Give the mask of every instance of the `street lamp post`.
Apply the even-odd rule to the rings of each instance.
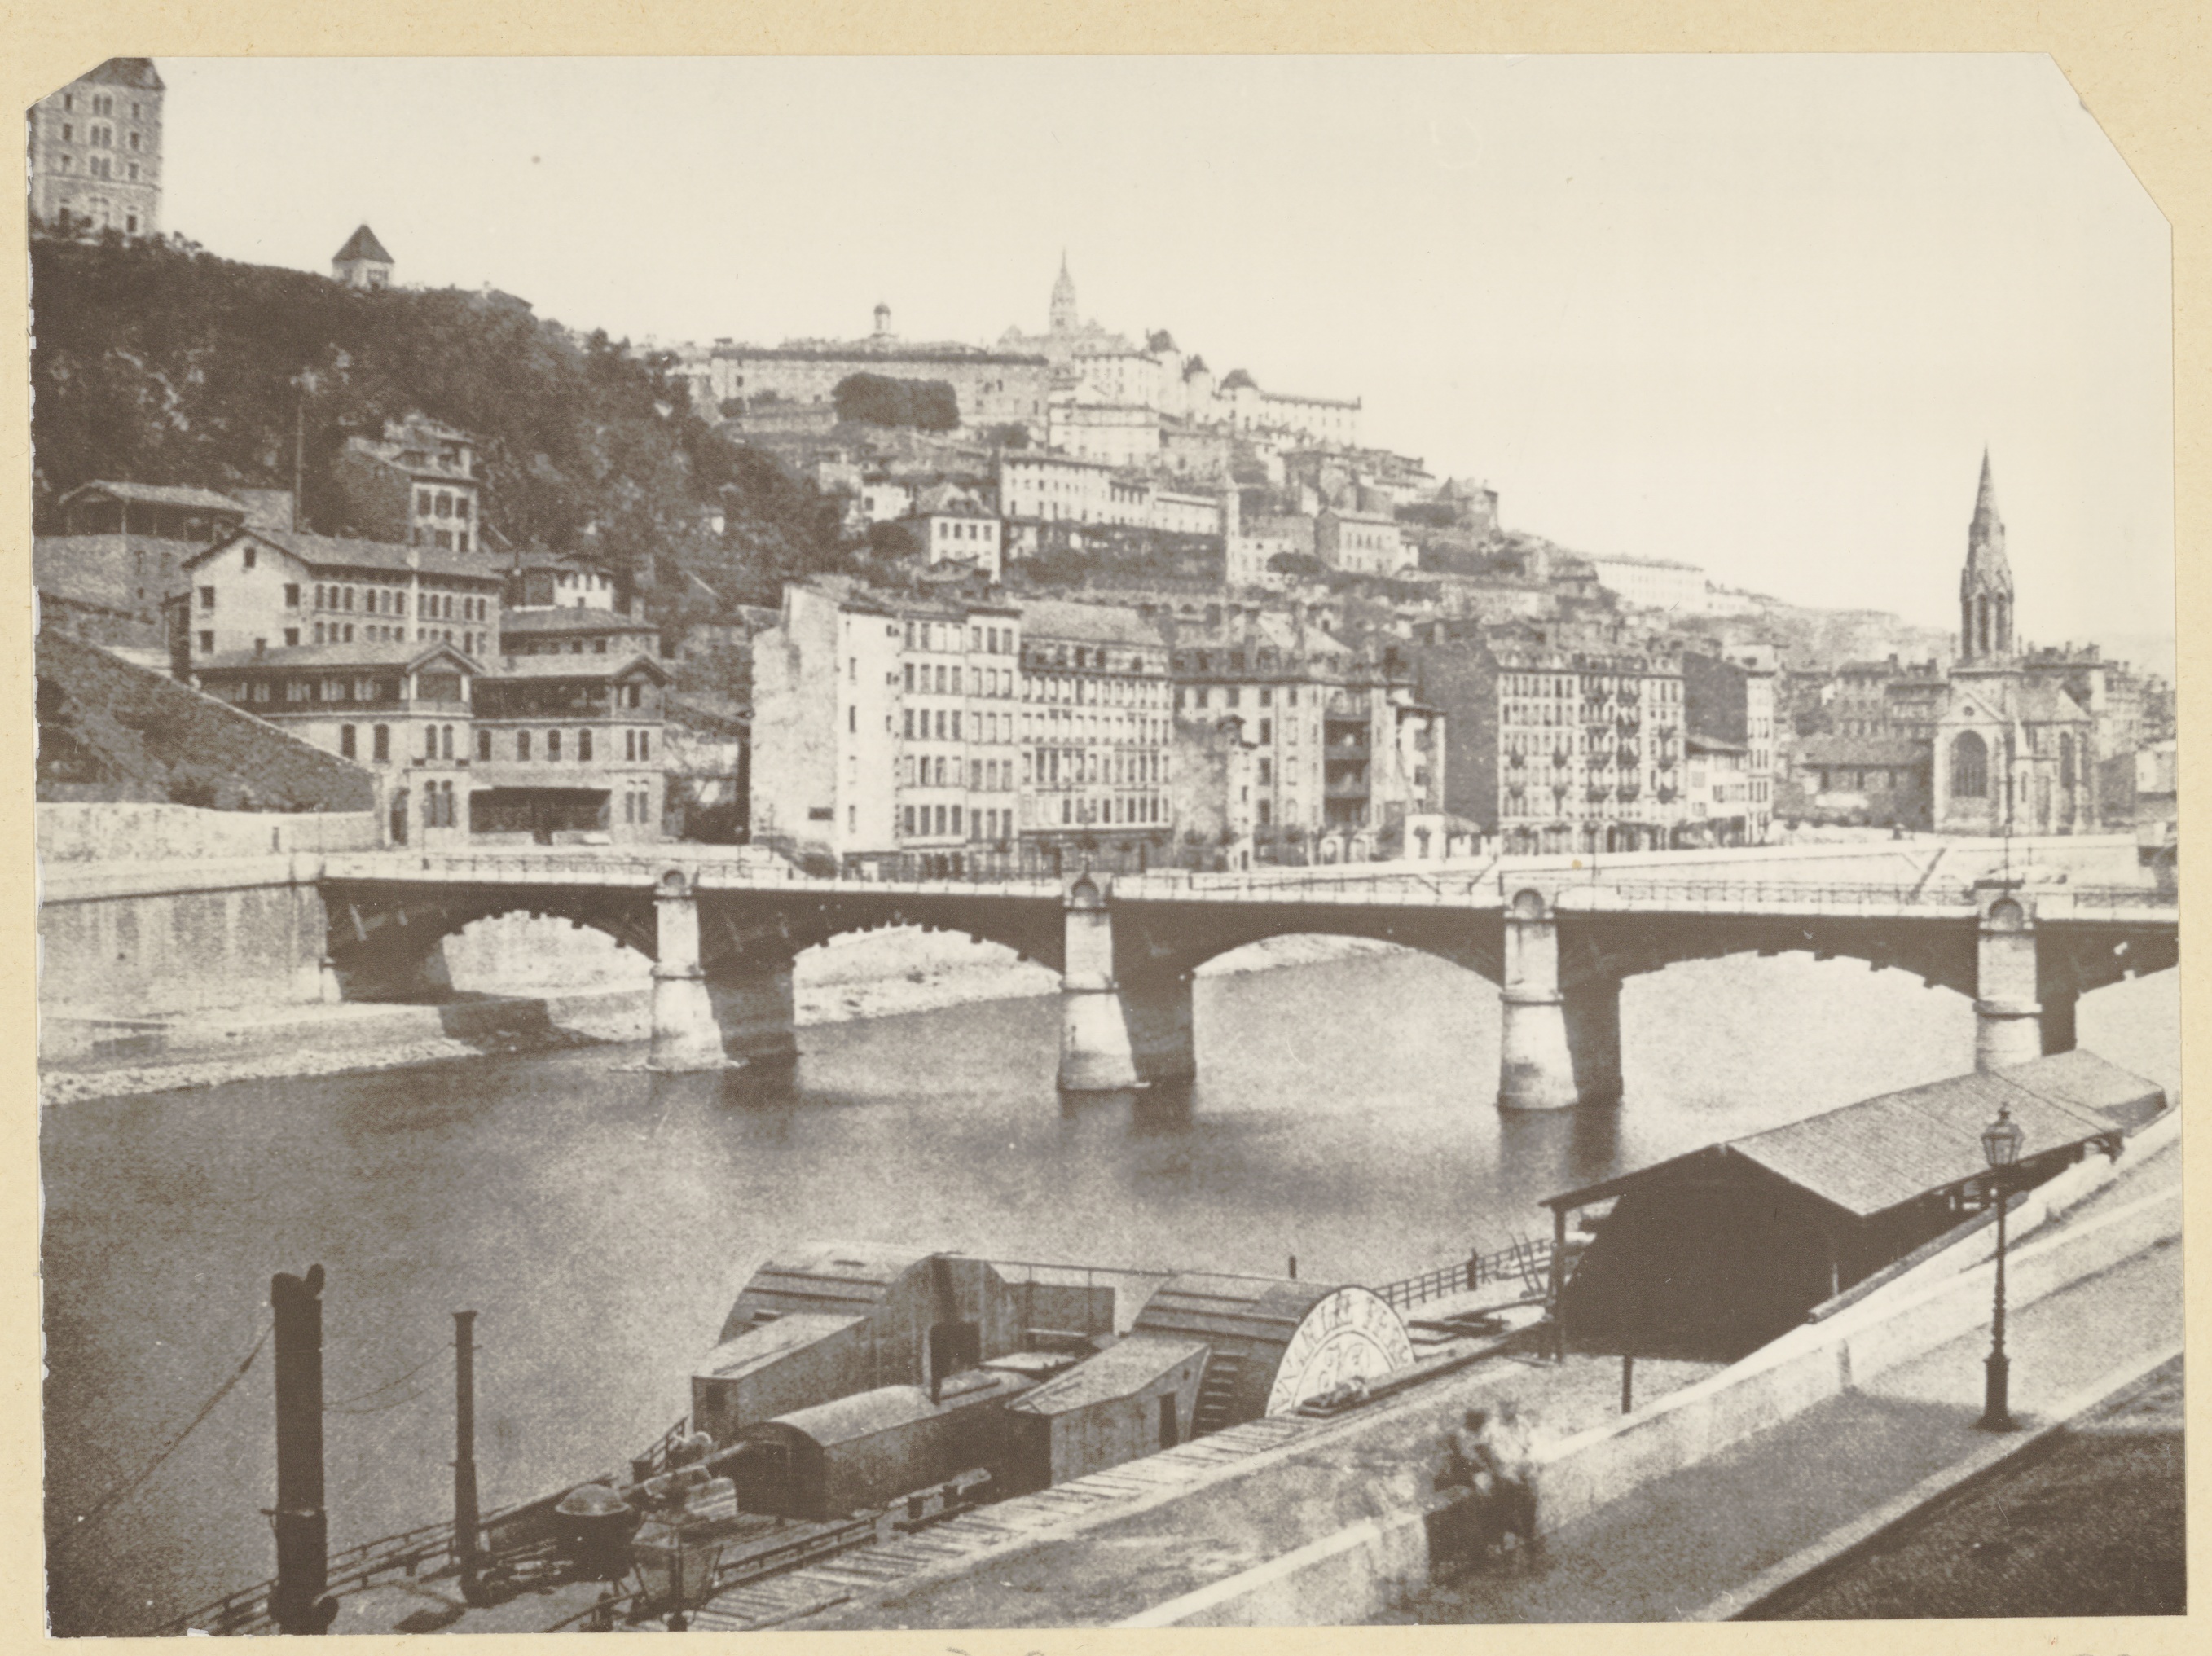
[[[1996,1206],[1996,1238],[1994,1280],[1993,1338],[1991,1351],[1985,1362],[1985,1404],[1978,1428],[1993,1433],[2016,1429],[2008,1409],[2008,1359],[2005,1351],[2005,1265],[2007,1207],[2006,1177],[2017,1161],[2025,1134],[2010,1118],[2008,1107],[2001,1106],[1998,1116],[1981,1134],[1992,1198]]]

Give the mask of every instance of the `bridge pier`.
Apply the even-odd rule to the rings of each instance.
[[[1191,1080],[1196,1074],[1193,1005],[1193,982],[1189,974],[1166,967],[1127,973],[1118,979],[1119,998],[1134,1074],[1140,1085]]]
[[[656,894],[656,957],[652,974],[650,1068],[674,1072],[715,1070],[726,1065],[720,1026],[702,965],[697,901],[690,881],[680,870],[670,870],[662,876]]]
[[[2042,1055],[2047,1056],[2075,1050],[2077,1043],[2076,1027],[2077,990],[2045,991],[2041,998],[2040,1030]]]
[[[1509,1109],[1547,1110],[1570,1107],[1580,1101],[1565,1000],[1560,990],[1557,927],[1553,907],[1542,892],[1524,889],[1507,903],[1504,914],[1500,1068],[1498,1105]],[[1585,1002],[1578,1010],[1587,1035],[1593,1023],[1602,1025],[1603,1010]],[[1615,1075],[1619,1071],[1617,992],[1612,1011]]]
[[[2045,1041],[2054,1030],[2046,1022],[2039,999],[2039,953],[2032,906],[2015,891],[2000,883],[1976,889],[1980,914],[1978,943],[1976,993],[1976,1070],[1984,1071],[2033,1061],[2048,1051]],[[2063,1025],[2067,1049],[2072,1046],[2072,1006],[2053,1015]]]
[[[1139,1083],[1129,1029],[1115,974],[1112,925],[1104,895],[1088,873],[1074,881],[1066,899],[1064,968],[1061,985],[1060,1048],[1057,1083],[1062,1090],[1074,1092],[1127,1090]]]
[[[708,977],[707,986],[725,1059],[748,1066],[791,1062],[798,1057],[793,986],[793,957],[787,955],[746,961],[719,968]]]
[[[1619,979],[1600,978],[1569,986],[1562,994],[1562,1008],[1577,1102],[1593,1105],[1618,1105],[1623,1096],[1620,1001],[1622,986]]]

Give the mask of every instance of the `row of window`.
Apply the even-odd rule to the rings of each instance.
[[[1263,709],[1275,706],[1275,686],[1262,685],[1255,688],[1256,705]],[[1231,685],[1222,687],[1224,707],[1236,708],[1242,705],[1243,687]],[[1201,708],[1207,707],[1212,687],[1198,686],[1188,692],[1195,698],[1195,706]],[[1282,705],[1290,707],[1298,707],[1298,686],[1283,686]],[[1177,686],[1173,706],[1179,711],[1185,707],[1185,688]],[[1309,705],[1320,707],[1321,698],[1316,687],[1316,694]],[[1241,655],[1234,664],[1237,670],[1243,669]],[[1262,668],[1267,664],[1264,658],[1272,652],[1262,652]]]
[[[963,648],[961,623],[908,620],[904,624],[904,648],[932,652],[959,652]],[[967,653],[1014,654],[1017,647],[1016,633],[1012,627],[967,626]]]
[[[414,641],[456,643],[471,655],[489,641],[488,635],[465,632],[457,635],[453,630],[416,628]],[[313,628],[313,643],[319,645],[357,642],[356,624],[318,622]],[[405,642],[408,637],[405,627],[363,623],[359,629],[358,642]],[[210,629],[198,633],[199,648],[204,654],[214,652],[216,634]],[[282,631],[284,647],[297,647],[301,643],[301,629],[294,628]],[[258,637],[254,641],[256,651],[266,650],[267,640]]]
[[[963,695],[963,670],[957,664],[905,663],[902,680],[902,691],[911,694]],[[1013,674],[1009,670],[977,668],[968,676],[973,695],[981,698],[1010,699],[1014,692]],[[848,663],[848,680],[857,682],[857,657]]]
[[[1100,680],[1048,676],[1026,678],[1022,688],[1023,699],[1032,702],[1146,707],[1165,707],[1167,686],[1163,682],[1134,682],[1120,678]]]
[[[1156,797],[1093,798],[1069,798],[1060,800],[1060,826],[1120,825],[1124,826],[1164,824],[1168,820],[1166,799]],[[1042,803],[1042,813],[1048,826],[1050,822],[1050,801]]]
[[[915,755],[902,762],[898,773],[901,786],[914,787],[961,787],[964,784],[963,762],[958,757]],[[964,773],[967,790],[973,792],[1010,792],[1014,787],[1012,761],[976,760],[968,761]]]
[[[562,763],[565,751],[572,753],[575,763],[592,762],[595,758],[594,732],[587,728],[575,731],[574,743],[564,749],[564,733],[558,729],[543,731],[543,762]],[[652,732],[633,729],[624,731],[624,760],[628,762],[647,762],[652,758]],[[532,762],[536,746],[532,731],[514,731],[514,759],[520,762]],[[477,730],[477,757],[483,761],[493,759],[493,732],[486,728]]]
[[[1022,752],[1022,783],[1048,786],[1158,785],[1167,778],[1165,755],[1158,752],[1124,753],[1047,749]]]
[[[94,155],[86,159],[84,171],[92,178],[104,180],[137,182],[141,180],[141,165],[136,161],[125,162],[119,175],[111,157]],[[64,152],[55,158],[55,171],[66,174],[75,170],[75,157]],[[95,216],[104,216],[107,203],[102,201],[96,203],[100,211]],[[137,229],[134,213],[129,229]]]
[[[471,498],[467,494],[442,489],[419,488],[416,495],[416,515],[419,518],[450,519],[466,521],[470,519],[472,508]]]
[[[466,554],[470,551],[471,539],[469,532],[438,529],[433,533],[418,524],[411,531],[411,543],[419,546],[434,545],[439,549]]]
[[[88,106],[94,115],[112,115],[114,112],[114,97],[109,94],[88,94]],[[64,92],[61,106],[65,112],[76,109],[77,95],[74,92]],[[129,103],[129,115],[131,119],[143,119],[143,105],[137,100]]]
[[[950,804],[902,806],[900,819],[902,834],[911,837],[972,837],[978,840],[999,840],[1010,837],[1013,830],[1013,812],[1006,808],[985,808],[965,812],[960,804]]]
[[[115,131],[113,126],[103,122],[97,122],[85,126],[82,142],[94,148],[115,148]],[[61,142],[65,143],[79,143],[76,124],[64,121],[60,129]],[[127,148],[133,152],[142,149],[142,137],[138,131],[132,130],[126,133]]]
[[[80,202],[72,197],[58,204],[58,212],[73,220],[82,220],[96,229],[120,228],[131,234],[137,234],[141,227],[140,215],[135,207],[127,207],[118,213],[106,197],[94,196]]]

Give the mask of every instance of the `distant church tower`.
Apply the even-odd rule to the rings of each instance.
[[[2006,555],[2004,526],[1997,510],[1988,452],[1985,448],[1974,513],[1969,530],[1968,554],[1960,577],[1960,656],[1963,662],[1973,663],[2008,657],[2013,653],[2014,585]]]
[[[1064,249],[1061,265],[1052,291],[1049,306],[1048,331],[1054,334],[1066,334],[1077,331],[1080,325],[1075,287],[1067,266],[1066,257]]]

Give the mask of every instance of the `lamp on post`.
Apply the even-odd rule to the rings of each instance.
[[[1977,1423],[1979,1429],[2001,1433],[2016,1429],[2008,1410],[2008,1361],[2004,1350],[2007,1194],[2005,1186],[2009,1169],[2016,1163],[2024,1137],[2022,1129],[2010,1119],[2008,1107],[2001,1106],[1998,1117],[1982,1131],[1981,1142],[1989,1172],[1989,1186],[1997,1210],[1994,1285],[1993,1338],[1991,1351],[1985,1362],[1985,1400],[1984,1415]]]

